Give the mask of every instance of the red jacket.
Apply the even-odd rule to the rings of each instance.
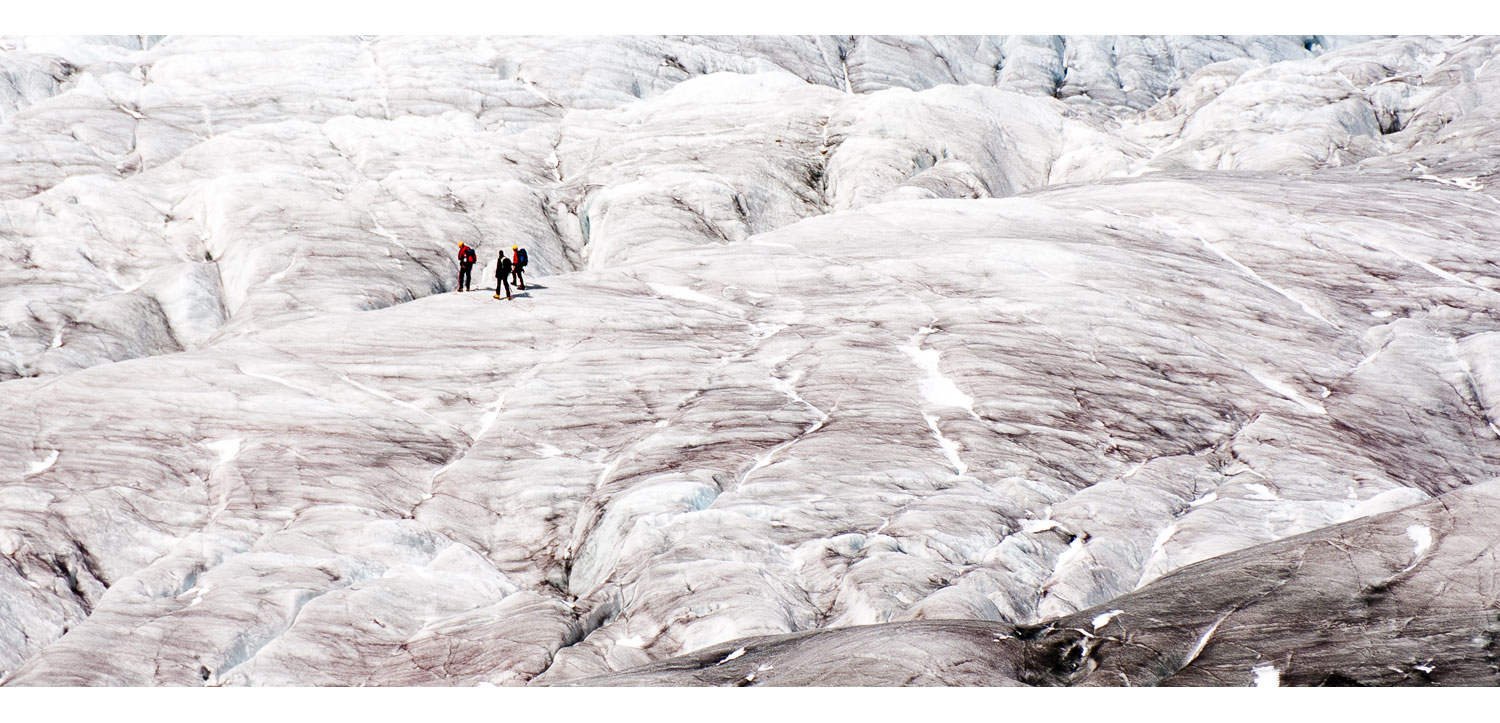
[[[474,250],[470,247],[465,245],[460,247],[458,254],[458,259],[461,264],[471,265],[476,263],[476,256]]]

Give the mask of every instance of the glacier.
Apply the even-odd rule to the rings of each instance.
[[[475,685],[1493,685],[1500,682],[1495,540],[1500,538],[1500,38],[1479,36],[541,37],[124,37],[0,38],[0,639],[0,685],[470,686]],[[497,256],[519,243],[536,262],[513,302],[455,290],[458,241],[478,250],[480,285],[492,284]]]

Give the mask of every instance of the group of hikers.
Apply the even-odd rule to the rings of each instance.
[[[502,250],[499,255],[496,270],[496,285],[494,298],[499,300],[501,289],[505,291],[505,299],[512,300],[510,285],[512,279],[521,292],[526,289],[522,272],[527,263],[527,251],[513,244],[510,257]],[[459,269],[458,292],[472,291],[471,282],[472,269],[477,259],[474,249],[461,240],[458,252]]]

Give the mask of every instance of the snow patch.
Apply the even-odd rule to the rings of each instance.
[[[1165,544],[1176,533],[1177,529],[1176,524],[1171,524],[1160,531],[1154,541],[1152,551],[1154,556],[1162,552]]]
[[[1295,403],[1313,413],[1326,416],[1327,412],[1321,403],[1310,400],[1303,396],[1289,384],[1280,380],[1250,369],[1245,369],[1250,376],[1267,389]]]
[[[1425,525],[1418,524],[1409,526],[1406,530],[1406,534],[1414,543],[1414,550],[1413,554],[1414,558],[1419,559],[1425,555],[1430,549],[1432,545],[1432,538],[1431,529]]]
[[[980,419],[973,409],[973,398],[962,392],[953,381],[942,373],[940,367],[940,353],[934,349],[923,349],[920,344],[925,337],[935,332],[936,328],[922,327],[912,338],[910,344],[898,348],[909,356],[917,367],[927,373],[926,378],[919,381],[919,391],[928,404],[940,406],[963,408],[973,418]],[[956,442],[944,436],[938,424],[940,418],[934,414],[922,413],[944,453],[959,475],[967,474],[967,465],[957,456],[961,446]]]
[[[1254,677],[1254,683],[1255,687],[1279,687],[1279,671],[1272,665],[1255,666],[1252,670]]]
[[[38,474],[52,467],[60,455],[60,451],[52,450],[48,457],[43,460],[33,462],[25,476],[29,476]]]
[[[720,665],[731,660],[733,660],[745,654],[746,650],[744,647],[740,647],[714,665]]]
[[[1398,248],[1377,243],[1380,237],[1376,235],[1372,235],[1362,240],[1372,247],[1392,254],[1423,269],[1434,276],[1456,283],[1485,292],[1494,293],[1500,293],[1490,288],[1476,284],[1453,273],[1445,270],[1429,262],[1413,256]]]
[[[1245,488],[1251,493],[1244,499],[1263,501],[1276,501],[1280,499],[1278,495],[1266,486],[1258,483],[1246,484]]]
[[[237,456],[242,442],[242,438],[236,437],[211,442],[207,442],[204,446],[218,453],[220,459],[215,463],[215,467],[225,464]]]
[[[1462,177],[1450,179],[1446,179],[1430,175],[1417,176],[1418,179],[1431,181],[1472,191],[1478,191],[1483,189],[1485,185],[1477,183],[1477,176],[1471,177]]]
[[[1049,530],[1056,529],[1060,527],[1056,521],[1048,519],[1044,520],[1027,519],[1022,521],[1022,531],[1034,534]]]
[[[934,415],[923,413],[924,417],[942,449],[958,475],[964,475],[967,471],[967,466],[961,459],[958,454],[960,447],[958,443],[945,437],[942,433],[938,425],[939,418]]]
[[[1049,585],[1057,580],[1060,573],[1069,565],[1083,554],[1085,542],[1081,536],[1076,536],[1069,544],[1068,549],[1063,552],[1059,557],[1049,578],[1047,584]]]
[[[1165,554],[1164,546],[1177,531],[1177,523],[1172,523],[1160,531],[1154,541],[1151,552],[1146,562],[1142,567],[1142,573],[1135,587],[1139,588],[1149,580],[1154,563]]]
[[[741,475],[739,480],[741,484],[752,474],[771,463],[778,453],[795,443],[820,430],[827,422],[829,415],[804,401],[803,403],[821,414],[821,418],[805,429],[795,437],[782,443],[771,449],[755,457],[755,462],[745,473]],[[798,401],[802,401],[799,397],[795,397]]]
[[[1350,509],[1337,521],[1341,522],[1390,511],[1422,502],[1430,497],[1416,488],[1399,487],[1381,492],[1361,502],[1356,496],[1350,500]]]
[[[942,373],[939,366],[941,354],[935,349],[924,349],[920,347],[921,340],[937,330],[930,327],[923,327],[913,338],[911,344],[899,348],[909,356],[919,368],[927,372],[927,378],[919,381],[919,388],[924,398],[931,404],[963,408],[972,416],[976,416],[973,410],[974,399],[961,391],[953,381]]]
[[[1185,667],[1196,659],[1205,648],[1208,642],[1217,629],[1228,616],[1228,613],[1224,613],[1207,629],[1201,634],[1194,647],[1185,658],[1181,667]]]
[[[729,315],[737,317],[742,316],[740,309],[731,303],[710,296],[686,287],[656,283],[648,283],[648,286],[662,296],[669,297],[713,307]]]
[[[1337,329],[1337,325],[1333,323],[1319,313],[1307,303],[1262,277],[1255,271],[1207,240],[1200,237],[1199,240],[1203,246],[1250,278],[1271,291],[1298,305],[1306,314],[1328,326]]]
[[[1108,624],[1112,619],[1124,611],[1116,609],[1096,616],[1092,619],[1092,628],[1096,631]]]

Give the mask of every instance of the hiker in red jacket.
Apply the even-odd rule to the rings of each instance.
[[[474,250],[461,241],[459,245],[458,258],[460,268],[457,292],[471,290],[471,270],[476,261],[476,255]]]
[[[522,274],[523,270],[527,263],[527,254],[526,250],[514,245],[512,247],[513,256],[512,261],[512,268],[513,278],[518,290],[525,290],[524,280]]]

